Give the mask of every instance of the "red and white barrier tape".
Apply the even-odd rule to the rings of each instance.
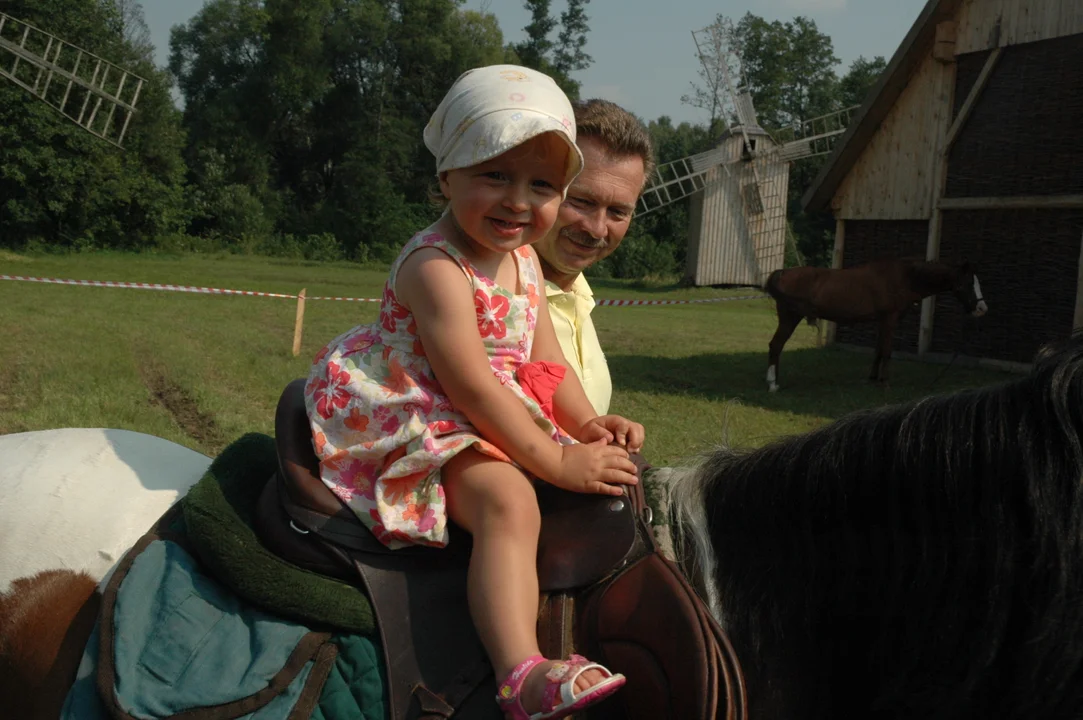
[[[736,296],[717,298],[681,300],[619,300],[605,299],[596,301],[596,305],[601,307],[608,306],[615,306],[619,307],[628,306],[661,305],[690,304],[715,303],[719,302],[758,299],[768,296],[761,294],[759,295]]]
[[[286,299],[297,299],[298,295],[266,292],[167,284],[108,281],[81,280],[19,276],[0,274],[0,280],[32,282],[50,284],[151,290],[181,292],[201,294],[267,297]],[[697,304],[756,299],[767,297],[763,294],[717,298],[678,300],[622,300],[604,299],[595,301],[599,307],[613,306],[619,307],[630,306]],[[380,302],[380,298],[366,298],[310,296],[305,300],[328,300],[354,302]]]

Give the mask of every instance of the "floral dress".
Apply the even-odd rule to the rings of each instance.
[[[323,482],[391,549],[418,544],[441,547],[448,543],[446,502],[439,469],[456,454],[471,446],[496,459],[512,462],[499,448],[483,439],[464,414],[454,408],[436,380],[420,342],[414,317],[396,299],[395,278],[405,258],[417,249],[434,246],[458,262],[473,290],[478,327],[495,376],[521,399],[537,424],[557,442],[572,443],[541,406],[534,382],[523,388],[526,377],[537,378],[539,363],[530,363],[540,284],[527,248],[515,250],[520,295],[505,289],[477,271],[467,259],[439,233],[430,228],[412,237],[395,261],[383,293],[379,322],[355,328],[336,338],[316,356],[305,389],[305,398]],[[556,384],[550,374],[550,393]]]

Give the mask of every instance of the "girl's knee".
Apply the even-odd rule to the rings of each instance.
[[[484,509],[486,520],[491,523],[498,523],[504,532],[529,534],[535,537],[540,530],[541,517],[536,494],[531,484],[524,477],[522,481],[508,482],[489,494]]]
[[[470,449],[450,461],[442,470],[449,511],[453,520],[472,533],[486,527],[511,535],[520,534],[537,534],[540,528],[540,512],[535,491],[529,479],[517,468],[509,463],[497,460]]]

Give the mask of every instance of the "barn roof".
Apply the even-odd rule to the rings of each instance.
[[[877,83],[870,92],[844,135],[802,199],[803,207],[810,212],[826,209],[841,184],[904,90],[910,78],[934,43],[937,23],[953,17],[962,0],[929,0],[892,58]]]

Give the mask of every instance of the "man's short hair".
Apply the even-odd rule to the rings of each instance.
[[[573,103],[576,123],[577,139],[591,138],[600,142],[609,154],[619,157],[630,156],[639,156],[644,164],[645,178],[649,179],[655,168],[654,154],[650,136],[646,128],[634,115],[612,102],[600,99],[592,99]]]

